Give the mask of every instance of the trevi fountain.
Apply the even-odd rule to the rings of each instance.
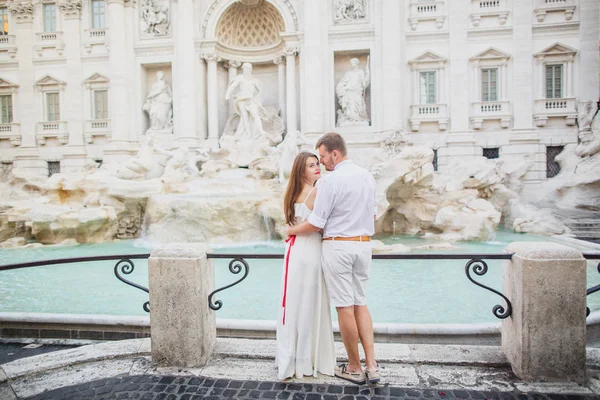
[[[598,2],[579,0],[575,9],[538,6],[536,2],[494,2],[494,9],[481,13],[476,0],[464,8],[447,7],[446,2],[386,2],[371,0],[179,0],[111,1],[101,15],[82,1],[61,1],[57,10],[61,16],[56,34],[29,53],[25,37],[39,27],[31,22],[42,14],[38,6],[23,0],[11,2],[10,19],[16,38],[3,63],[18,63],[19,71],[0,65],[1,91],[12,93],[15,111],[0,137],[2,169],[0,183],[0,248],[103,242],[141,237],[153,244],[176,242],[239,243],[284,238],[282,199],[293,158],[302,150],[314,151],[314,143],[323,132],[338,131],[349,141],[349,155],[376,177],[378,193],[377,234],[381,236],[408,235],[434,240],[443,249],[458,241],[491,241],[500,225],[515,232],[549,235],[576,235],[585,221],[597,221],[600,210],[600,116],[598,112]],[[378,251],[409,252],[408,246],[375,244]],[[546,175],[547,159],[559,165],[557,176]],[[39,106],[44,117],[26,118],[28,111]],[[563,28],[551,38],[543,33],[558,23]],[[552,161],[550,151],[555,148],[562,150]],[[52,65],[65,61],[65,72]],[[469,25],[468,36],[456,28]],[[111,29],[105,30],[104,11]],[[487,31],[485,44],[477,39]]]

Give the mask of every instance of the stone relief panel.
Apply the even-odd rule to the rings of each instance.
[[[367,19],[367,0],[333,0],[333,12],[334,22],[337,23],[364,21]]]
[[[371,126],[371,109],[370,102],[371,98],[370,89],[370,57],[368,52],[337,52],[334,57],[335,79],[335,94],[336,126],[340,127],[353,126]]]
[[[141,17],[140,24],[142,35],[146,37],[158,37],[170,35],[170,19],[171,15],[170,2],[169,0],[141,0],[140,7],[140,15]]]

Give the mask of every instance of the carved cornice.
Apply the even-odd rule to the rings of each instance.
[[[9,3],[9,8],[13,15],[15,19],[16,23],[32,23],[34,9],[32,1],[26,1],[28,0],[22,1],[14,0]]]
[[[82,2],[81,0],[60,0],[57,4],[60,9],[61,9],[62,13],[66,19],[76,19],[80,18],[81,14]]]

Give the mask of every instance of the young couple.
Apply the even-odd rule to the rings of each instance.
[[[321,164],[331,173],[321,179],[319,159],[312,153],[302,152],[295,159],[285,196],[284,205],[288,236],[285,256],[277,330],[277,361],[279,379],[323,374],[335,376],[357,384],[380,382],[379,371],[374,355],[374,344],[372,320],[366,304],[366,289],[371,261],[371,247],[370,238],[373,234],[376,209],[375,181],[371,174],[348,159],[346,146],[342,137],[336,133],[326,133],[316,144]],[[348,357],[348,364],[335,365],[335,352],[330,311],[330,304],[336,307],[342,340]],[[367,361],[365,371],[361,365],[358,347],[359,338]]]

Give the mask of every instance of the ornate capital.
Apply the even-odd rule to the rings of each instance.
[[[215,53],[203,53],[205,54],[201,54],[201,58],[207,61],[208,62],[214,61],[216,62],[220,62],[221,60],[221,58]]]
[[[284,57],[282,56],[275,58],[273,61],[274,64],[277,65],[284,63]]]
[[[241,61],[233,60],[228,60],[225,64],[224,66],[229,69],[230,68],[237,68],[241,67],[242,63]]]
[[[76,19],[80,18],[82,5],[82,0],[59,0],[58,5],[66,19]]]
[[[13,15],[17,23],[31,23],[33,18],[33,11],[34,9],[32,1],[24,0],[26,1],[11,1],[9,4],[9,8]]]
[[[298,54],[299,52],[299,48],[296,46],[288,46],[290,47],[286,47],[284,53],[285,56],[294,56]]]

